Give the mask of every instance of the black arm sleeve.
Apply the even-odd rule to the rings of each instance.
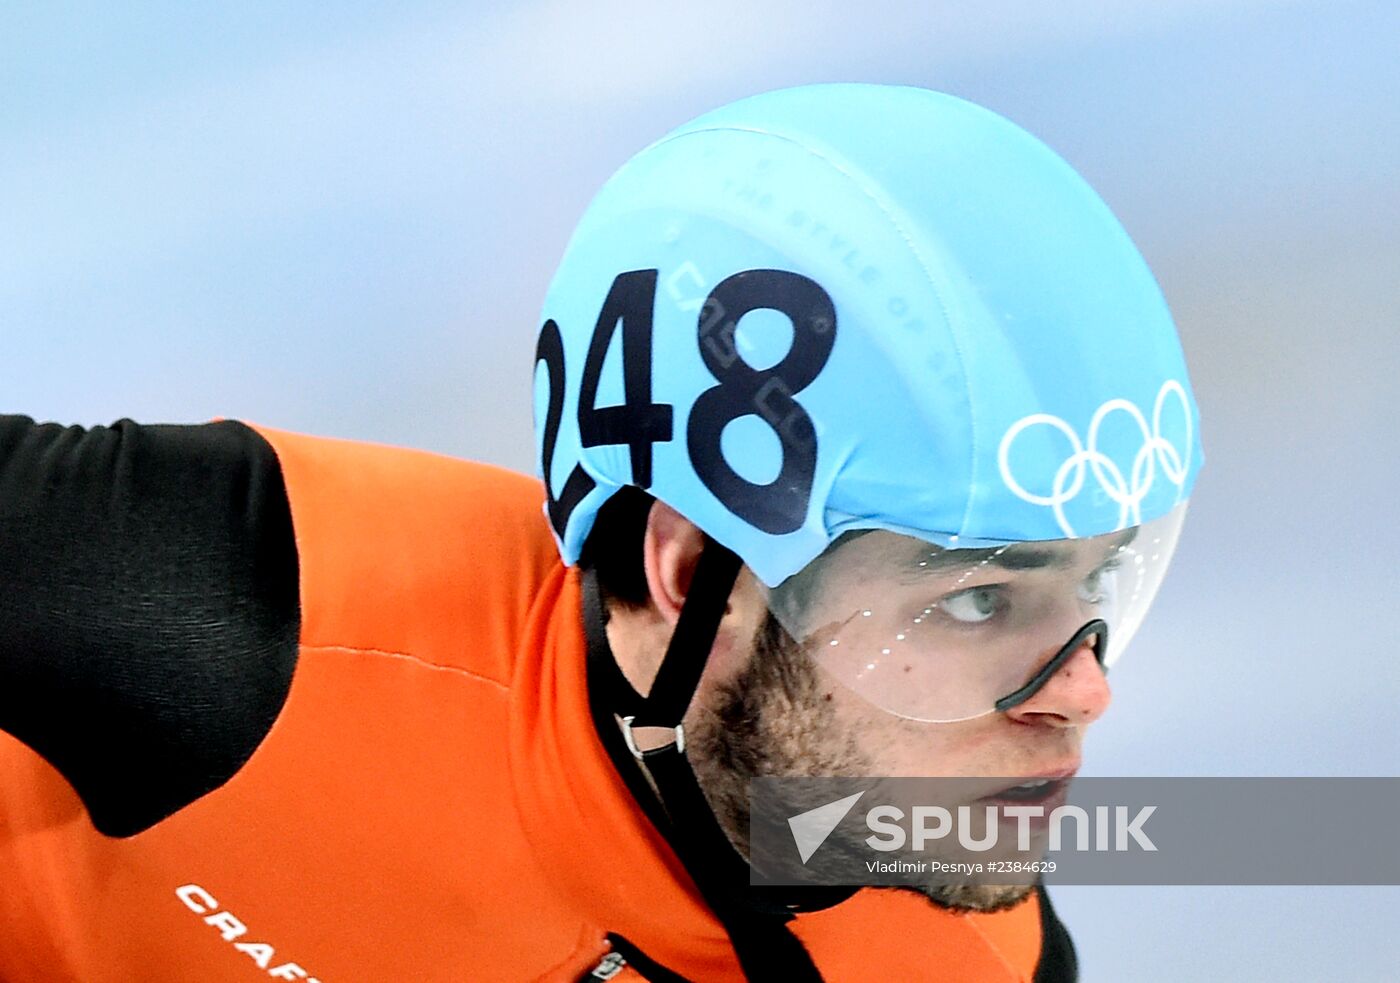
[[[253,753],[284,705],[296,660],[299,630],[298,561],[285,485],[273,448],[249,427],[233,422],[188,426],[142,426],[127,420],[89,430],[0,415],[0,727],[43,755],[74,786],[99,831],[116,837],[138,833],[229,780]]]

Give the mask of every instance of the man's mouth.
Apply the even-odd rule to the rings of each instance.
[[[985,797],[983,801],[995,803],[1004,801],[1019,804],[1042,804],[1068,784],[1068,779],[1034,779],[1023,783],[1009,787]]]
[[[996,806],[1011,805],[1043,805],[1046,814],[1065,802],[1071,784],[1078,767],[1076,762],[1073,766],[1057,769],[1052,773],[1046,775],[1026,778],[1018,783],[1004,786],[978,800],[983,803]]]

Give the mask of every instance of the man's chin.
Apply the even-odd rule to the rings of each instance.
[[[898,886],[894,890],[907,891],[918,894],[940,907],[959,912],[972,912],[989,913],[1007,910],[1019,906],[1034,890],[1034,885],[1001,885],[993,886],[971,885],[937,885],[928,887]]]

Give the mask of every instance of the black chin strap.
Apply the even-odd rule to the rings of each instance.
[[[707,538],[672,638],[647,697],[638,694],[619,669],[607,642],[604,610],[593,575],[587,572],[583,579],[584,616],[588,653],[588,688],[592,713],[598,734],[629,790],[681,859],[703,897],[726,928],[746,977],[763,980],[820,981],[821,977],[801,943],[786,927],[795,912],[824,909],[848,899],[855,888],[752,888],[748,863],[734,848],[716,818],[686,757],[683,718],[697,688],[741,565],[737,555]],[[643,750],[637,746],[636,729],[654,726],[672,731],[670,742]],[[656,787],[655,795],[640,767],[644,766]]]

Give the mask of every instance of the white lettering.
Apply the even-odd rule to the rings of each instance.
[[[235,943],[234,948],[250,956],[258,964],[259,968],[267,969],[275,953],[274,947],[266,943],[256,942],[258,943]]]
[[[1034,805],[1032,806],[1008,806],[1003,808],[1004,814],[1017,819],[1017,849],[1021,851],[1028,851],[1030,847],[1030,835],[1029,820],[1034,817],[1041,817],[1044,813],[1044,806]]]
[[[1061,850],[1063,822],[1068,818],[1075,818],[1075,849],[1086,852],[1089,848],[1089,815],[1082,807],[1071,805],[1062,805],[1053,810],[1050,817],[1052,821],[1049,839],[1049,850],[1056,851]]]
[[[241,921],[229,912],[225,911],[219,911],[203,919],[206,923],[219,929],[223,940],[229,942],[246,934],[247,928]]]
[[[1117,826],[1116,847],[1120,852],[1128,850],[1127,839],[1130,834],[1142,849],[1156,852],[1156,846],[1142,831],[1140,827],[1155,810],[1157,806],[1147,806],[1139,809],[1131,823],[1127,823],[1127,807],[1119,805],[1116,809]]]
[[[315,977],[311,977],[307,970],[294,962],[287,962],[268,969],[276,953],[273,945],[263,942],[237,942],[233,941],[249,933],[246,925],[229,911],[219,909],[219,904],[213,896],[197,884],[186,884],[176,889],[175,894],[187,908],[198,915],[209,914],[201,920],[219,930],[222,939],[233,944],[234,949],[252,959],[260,969],[266,969],[270,977],[282,980],[304,980],[308,983],[321,983]]]
[[[929,865],[927,861],[873,861],[866,861],[867,871],[871,873],[923,873],[928,871]]]
[[[974,864],[970,863],[939,861],[930,861],[930,872],[963,874],[969,876],[984,873],[984,866],[980,863]]]
[[[897,824],[904,819],[903,811],[893,806],[883,805],[870,810],[867,814],[867,825],[874,835],[866,838],[866,842],[871,848],[885,852],[890,852],[904,848],[906,835],[902,827]],[[878,838],[881,834],[888,836],[889,840],[882,840]]]
[[[177,889],[175,893],[188,908],[197,914],[205,914],[218,908],[219,904],[214,898],[197,884],[187,884]]]
[[[929,839],[940,839],[946,836],[952,823],[952,817],[946,808],[935,806],[915,806],[913,810],[914,832],[914,850],[924,850]],[[937,819],[937,825],[931,829],[926,826],[925,821],[929,818]]]
[[[686,311],[699,310],[703,303],[705,291],[705,281],[698,269],[691,261],[687,261],[667,278],[666,289],[679,310]],[[682,288],[681,283],[682,278],[688,278],[694,286],[690,297],[686,297],[687,291]]]
[[[997,807],[990,805],[985,807],[986,823],[986,831],[983,837],[979,840],[972,837],[971,806],[958,806],[958,841],[966,849],[976,851],[986,851],[995,848],[998,834]]]

